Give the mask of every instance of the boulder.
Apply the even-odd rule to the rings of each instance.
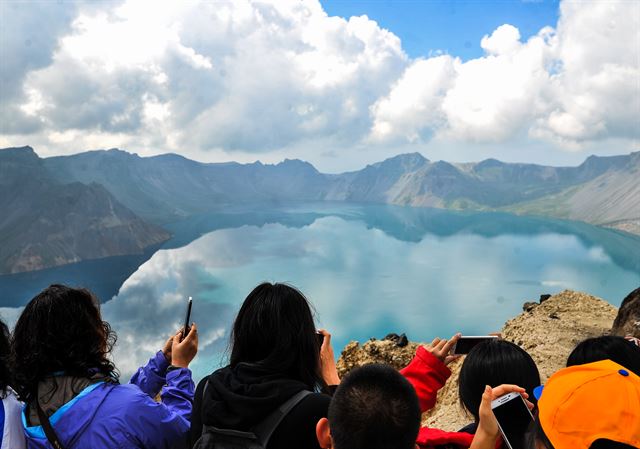
[[[613,324],[611,331],[613,335],[625,336],[629,335],[640,338],[640,287],[633,291],[623,300]]]
[[[523,311],[528,312],[532,310],[539,305],[538,303],[534,302],[525,302],[523,305]]]

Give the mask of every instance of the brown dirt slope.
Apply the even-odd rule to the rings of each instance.
[[[616,316],[617,309],[602,299],[583,293],[566,290],[506,322],[502,330],[502,337],[519,345],[529,352],[536,362],[541,374],[543,382],[554,372],[564,366],[568,355],[578,342],[590,337],[602,335],[608,333]],[[349,343],[345,348],[338,362],[338,369],[341,376],[353,368],[368,363],[387,363],[399,369],[407,365],[413,356],[418,344],[411,342],[405,347],[397,347],[393,341],[371,340],[361,346],[356,342]],[[444,388],[440,391],[436,408],[423,416],[423,425],[437,427],[446,430],[457,430],[471,420],[465,415],[458,403],[457,386],[458,373],[462,364],[462,359],[453,363],[450,367],[453,373]]]

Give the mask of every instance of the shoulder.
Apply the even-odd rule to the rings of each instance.
[[[287,415],[282,422],[286,421],[290,423],[302,421],[306,422],[315,419],[314,424],[321,418],[327,416],[331,396],[321,393],[311,393],[299,402]]]
[[[152,407],[157,404],[150,396],[142,391],[138,386],[131,384],[125,384],[121,385],[108,385],[104,388],[111,389],[101,405],[102,410],[108,409],[116,411],[121,416],[130,413],[136,413],[141,408],[145,408]]]
[[[5,413],[9,414],[10,413],[18,413],[22,410],[23,404],[22,402],[18,400],[17,396],[14,391],[9,388],[2,397],[2,405],[4,409]]]
[[[317,422],[322,418],[327,416],[331,396],[321,393],[312,393],[307,396],[291,410],[283,420],[274,433],[272,438],[267,448],[291,449],[303,447],[312,449],[319,448],[316,437],[315,430]]]

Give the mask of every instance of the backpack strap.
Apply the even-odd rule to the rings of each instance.
[[[47,439],[51,445],[55,449],[64,449],[64,447],[60,441],[56,433],[50,423],[49,419],[42,409],[40,405],[37,397],[36,396],[35,403],[36,408],[40,422],[43,429]]]
[[[269,415],[261,422],[254,427],[253,431],[264,448],[266,448],[269,441],[273,433],[287,414],[299,403],[307,396],[312,393],[307,390],[302,390],[293,396],[281,405]]]

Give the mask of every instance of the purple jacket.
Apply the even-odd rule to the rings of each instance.
[[[179,449],[187,447],[187,435],[189,430],[194,388],[190,370],[185,368],[176,369],[166,373],[168,364],[162,352],[158,352],[146,366],[139,368],[127,385],[116,385],[103,382],[91,385],[83,390],[73,399],[65,404],[50,417],[51,423],[65,449],[127,449],[131,448],[158,449]],[[28,448],[39,449],[52,449],[41,426],[27,427],[24,409],[22,417]],[[163,403],[157,403],[153,399],[163,386],[161,397]]]

